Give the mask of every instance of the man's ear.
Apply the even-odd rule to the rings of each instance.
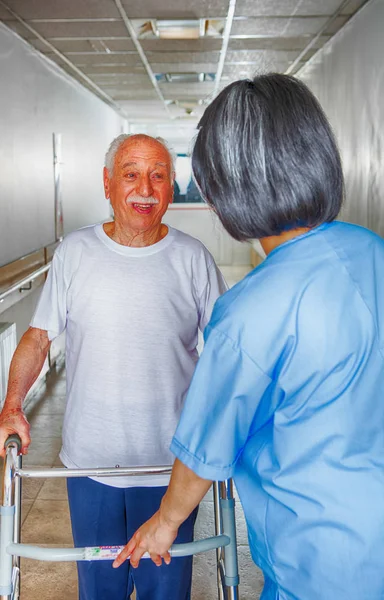
[[[105,166],[104,168],[103,171],[103,180],[104,186],[105,196],[108,200],[110,197],[110,180],[108,170]]]

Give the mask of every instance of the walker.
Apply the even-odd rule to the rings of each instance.
[[[166,473],[171,473],[171,466],[81,469],[51,468],[47,469],[35,468],[22,469],[22,458],[18,453],[21,447],[21,441],[18,435],[11,435],[5,443],[6,451],[2,487],[2,499],[0,509],[0,600],[20,600],[20,557],[46,561],[79,561],[114,560],[124,546],[108,546],[77,548],[46,548],[20,543],[21,521],[21,478],[94,477],[123,475],[127,476]],[[174,544],[169,551],[173,558],[191,555],[216,549],[218,600],[239,600],[238,583],[239,583],[235,517],[235,504],[232,480],[213,484],[215,528],[216,536],[183,544]],[[150,558],[147,553],[142,558]]]

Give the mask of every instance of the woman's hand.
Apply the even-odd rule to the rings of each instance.
[[[159,511],[138,529],[113,563],[114,568],[118,567],[126,560],[130,557],[130,563],[132,567],[137,568],[140,560],[146,551],[152,560],[157,566],[161,566],[163,558],[166,564],[170,563],[171,557],[168,551],[177,536],[178,529],[163,520]]]

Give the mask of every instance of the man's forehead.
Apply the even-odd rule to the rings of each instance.
[[[160,166],[164,166],[168,167],[170,164],[170,157],[168,151],[161,143],[154,139],[150,138],[137,138],[133,137],[127,139],[120,147],[116,155],[116,162],[122,165],[130,165],[142,163],[144,161],[148,161],[156,163]]]
[[[140,160],[129,160],[125,162],[122,162],[122,168],[130,167],[134,166],[138,166],[143,160],[148,162],[148,159],[144,158]],[[165,162],[159,161],[157,161],[154,163],[156,167],[157,166],[167,168],[170,164]],[[151,164],[153,161],[150,160]]]

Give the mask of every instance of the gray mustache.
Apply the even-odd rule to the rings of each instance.
[[[156,198],[149,196],[151,197],[145,197],[145,198],[138,196],[129,196],[125,201],[129,204],[134,204],[132,203],[146,205],[158,204],[159,202]]]

